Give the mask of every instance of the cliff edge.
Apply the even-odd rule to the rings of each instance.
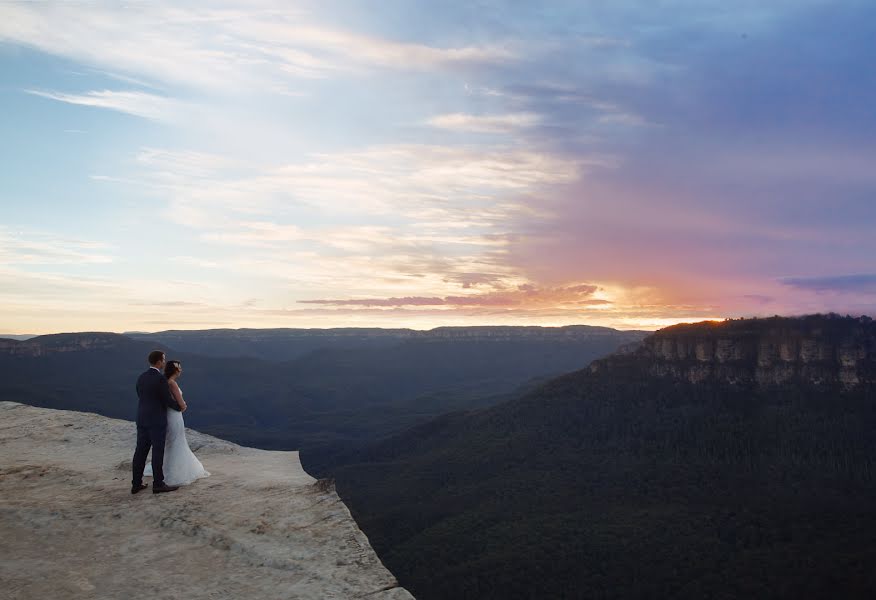
[[[150,490],[130,495],[130,462],[135,440],[134,423],[86,413],[38,408],[0,401],[0,577],[4,596],[18,598],[249,598],[292,598],[401,600],[412,598],[380,561],[330,483],[315,480],[303,470],[297,452],[272,452],[243,447],[189,430],[189,444],[212,475],[174,493],[155,495]]]

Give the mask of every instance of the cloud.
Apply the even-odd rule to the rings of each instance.
[[[168,259],[179,264],[202,269],[214,269],[219,268],[223,265],[216,261],[190,256],[175,256]]]
[[[609,112],[599,117],[598,122],[605,124],[616,124],[630,126],[641,126],[648,125],[648,122],[640,115],[618,111],[616,112]]]
[[[151,170],[173,174],[180,177],[199,178],[213,178],[224,173],[233,172],[255,168],[256,164],[249,160],[212,153],[180,149],[172,149],[149,147],[142,147],[135,157],[136,162]]]
[[[24,45],[107,71],[116,79],[153,86],[156,81],[196,89],[238,93],[242,90],[295,94],[295,81],[328,77],[340,72],[384,68],[415,70],[502,63],[515,57],[508,44],[437,46],[407,42],[321,25],[310,13],[289,6],[201,9],[170,3],[150,3],[129,7],[98,3],[75,4],[9,3],[3,5],[0,21],[0,41]]]
[[[170,220],[192,227],[206,229],[229,228],[240,234],[240,222],[269,221],[269,217],[281,225],[288,214],[306,212],[326,218],[354,217],[403,219],[407,223],[440,222],[453,229],[463,222],[489,228],[508,220],[508,215],[520,210],[533,215],[533,207],[524,207],[513,199],[546,186],[574,182],[583,170],[606,167],[609,161],[599,156],[567,158],[511,147],[444,146],[421,144],[388,144],[347,151],[314,153],[302,160],[277,166],[250,164],[214,155],[154,149],[140,153],[138,160],[145,168],[135,180],[139,186],[155,190],[174,208],[166,213]]]
[[[465,299],[451,299],[460,290],[500,289],[530,283],[527,278],[505,264],[503,255],[514,234],[505,227],[518,211],[535,217],[538,211],[518,201],[519,194],[535,194],[548,186],[565,185],[601,162],[598,157],[569,160],[501,144],[487,148],[417,144],[391,144],[346,151],[311,154],[300,161],[271,167],[207,153],[150,148],[138,153],[139,175],[132,179],[138,187],[163,200],[165,218],[195,231],[191,239],[201,244],[204,256],[229,255],[221,266],[235,275],[271,282],[270,286],[294,284],[305,299],[320,289],[343,289],[358,295],[397,296],[414,288],[423,298],[437,293],[451,306],[462,306]],[[196,261],[182,260],[192,267]]]
[[[40,111],[58,110],[57,102],[108,109],[175,126],[150,129],[150,147],[135,153],[138,135],[58,136],[92,165],[91,189],[70,185],[71,198],[92,206],[110,194],[128,204],[111,213],[131,222],[147,206],[165,218],[174,273],[204,288],[170,287],[165,302],[199,303],[199,319],[238,324],[444,324],[467,322],[593,323],[636,326],[760,311],[795,312],[875,306],[866,280],[823,277],[834,272],[871,274],[876,214],[873,198],[874,78],[865,61],[872,46],[872,8],[805,1],[760,2],[672,1],[673,17],[659,7],[623,0],[607,4],[559,2],[546,12],[534,3],[518,3],[483,20],[483,5],[395,4],[379,15],[357,5],[261,3],[208,9],[179,4],[13,3],[0,4],[0,42],[64,58],[31,61],[28,53],[10,53],[12,68],[38,69],[28,84]],[[6,318],[63,312],[65,292],[89,319],[144,319],[124,303],[137,297],[125,261],[142,255],[140,232],[114,236],[124,248],[77,245],[58,235],[32,236],[0,246],[8,270],[34,271],[29,277],[6,273]],[[79,289],[71,274],[82,267],[106,271],[116,268],[118,287],[98,278]],[[259,298],[259,306],[241,308],[244,298]],[[574,291],[572,281],[600,287]],[[58,143],[31,135],[28,144]],[[27,308],[27,289],[41,301]],[[40,187],[21,187],[38,199]],[[67,170],[63,184],[79,176]]]
[[[29,90],[24,90],[26,93],[71,104],[109,109],[156,121],[173,121],[181,119],[186,108],[182,102],[162,96],[136,91],[117,91],[109,90],[91,91],[84,94],[71,94],[51,91]],[[72,132],[80,132],[77,130],[65,130]]]
[[[597,285],[583,284],[550,288],[538,288],[530,284],[526,284],[509,291],[499,291],[461,296],[429,297],[416,296],[410,297],[330,299],[299,300],[300,303],[340,306],[361,306],[365,307],[386,306],[449,306],[476,307],[480,306],[499,307],[547,306],[552,308],[570,304],[576,306],[610,304],[608,300],[591,298],[593,294],[599,289]]]
[[[876,292],[876,274],[870,273],[862,274],[836,275],[808,277],[789,277],[780,279],[781,283],[795,288],[820,292],[830,291],[835,292]]]
[[[534,113],[513,113],[498,115],[475,115],[460,113],[450,113],[429,118],[426,122],[430,126],[443,129],[483,133],[505,133],[537,125],[541,120],[540,116]]]
[[[0,265],[64,265],[105,264],[113,261],[113,256],[105,252],[111,248],[103,242],[74,239],[45,232],[33,231],[13,231],[5,227],[0,227]]]
[[[277,20],[260,20],[244,18],[229,26],[234,30],[244,35],[240,37],[254,38],[277,45],[282,49],[270,51],[276,53],[290,52],[289,45],[291,39],[295,45],[337,57],[342,63],[403,69],[430,69],[449,65],[501,63],[515,58],[515,53],[505,45],[473,45],[453,47],[439,47],[418,43],[407,43],[315,25],[303,24],[286,19],[281,15],[273,15]]]
[[[521,218],[507,227],[516,233],[506,249],[509,266],[544,285],[577,277],[623,288],[647,287],[650,304],[675,307],[679,314],[694,315],[679,305],[703,306],[714,315],[825,311],[840,305],[867,312],[876,308],[867,274],[872,272],[876,241],[872,231],[876,218],[872,161],[876,120],[864,99],[876,93],[876,81],[863,58],[872,44],[872,27],[859,20],[874,11],[857,2],[833,7],[808,2],[806,7],[748,5],[733,16],[711,4],[694,8],[677,22],[653,20],[647,9],[627,22],[630,45],[622,54],[650,57],[658,77],[622,83],[597,70],[582,72],[564,64],[546,65],[537,78],[506,79],[505,85],[495,85],[515,110],[536,112],[544,117],[536,140],[555,155],[575,156],[592,149],[617,156],[616,168],[593,170],[578,181],[534,200],[542,211],[540,219]],[[645,309],[631,302],[617,303],[642,316]],[[822,277],[839,269],[844,273],[863,273],[856,276]],[[846,295],[819,293],[826,290],[843,291]],[[802,273],[805,277],[786,278],[786,273]],[[633,12],[629,3],[617,10]]]

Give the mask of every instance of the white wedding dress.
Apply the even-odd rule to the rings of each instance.
[[[184,420],[181,412],[173,409],[167,409],[167,429],[163,462],[163,468],[165,483],[172,486],[187,485],[201,478],[208,477],[210,474],[190,449],[186,438]],[[153,476],[151,462],[148,462],[143,476]]]

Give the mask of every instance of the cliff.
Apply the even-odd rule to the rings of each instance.
[[[130,458],[134,447],[135,429],[132,423],[84,413],[37,408],[0,401],[0,570],[4,597],[27,598],[333,598],[412,599],[384,567],[329,482],[314,479],[302,469],[297,452],[272,452],[243,447],[189,430],[189,444],[213,475],[170,494],[130,493]]]
[[[713,382],[774,386],[796,383],[819,385],[835,385],[849,389],[876,382],[876,324],[868,317],[855,318],[832,315],[813,315],[798,318],[777,317],[762,319],[745,319],[677,325],[663,329],[648,337],[635,349],[627,348],[622,352],[591,364],[590,370],[596,372],[631,363],[644,367],[650,375],[686,380],[692,383]]]

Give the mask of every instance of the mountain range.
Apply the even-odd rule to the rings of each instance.
[[[132,384],[148,351],[161,346],[184,363],[183,387],[191,404],[187,424],[237,442],[268,448],[301,448],[302,465],[314,476],[334,479],[337,491],[385,565],[413,595],[424,600],[444,598],[876,598],[876,325],[870,318],[818,315],[795,318],[746,319],[678,325],[650,334],[583,328],[452,328],[448,331],[299,330],[183,332],[151,334],[63,334],[24,341],[0,340],[0,398],[131,418],[134,404]]]
[[[446,412],[498,402],[519,388],[581,366],[626,344],[641,340],[645,333],[620,331],[599,327],[573,326],[553,328],[527,327],[475,327],[441,328],[428,331],[365,329],[302,329],[175,331],[150,334],[76,333],[39,336],[23,341],[0,338],[0,397],[45,407],[85,410],[117,418],[132,419],[136,409],[135,381],[152,349],[159,348],[184,364],[184,374],[180,382],[191,408],[185,419],[191,427],[241,444],[269,449],[300,450],[305,469],[312,470],[330,459],[334,452],[366,443]]]

